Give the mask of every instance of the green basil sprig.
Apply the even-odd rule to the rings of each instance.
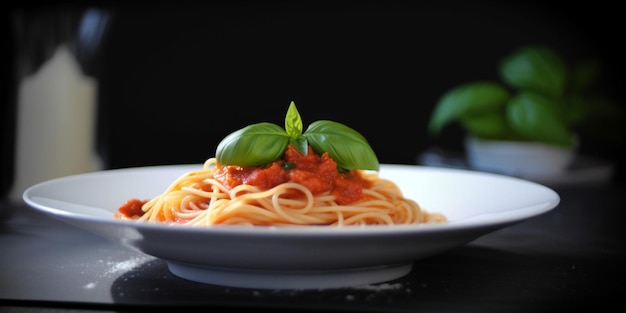
[[[279,160],[283,155],[288,145],[292,145],[306,156],[308,152],[309,144],[315,153],[320,155],[326,152],[337,164],[340,169],[345,170],[359,169],[368,170],[379,170],[379,163],[377,157],[365,138],[355,130],[343,124],[327,120],[314,121],[303,133],[303,124],[294,102],[292,100],[286,115],[284,129],[275,124],[265,122],[249,125],[226,136],[218,145],[216,152],[217,161],[222,165],[255,166],[264,165]]]
[[[439,100],[431,116],[428,131],[432,134],[439,134],[443,128],[454,121],[459,122],[461,126],[473,136],[485,139],[532,141],[567,147],[574,146],[574,130],[596,118],[594,112],[598,112],[598,99],[588,94],[590,88],[599,76],[599,63],[593,60],[569,67],[555,51],[546,46],[531,45],[523,47],[505,58],[499,63],[499,74],[502,82],[476,81],[463,84],[447,91]]]

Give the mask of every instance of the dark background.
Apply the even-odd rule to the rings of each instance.
[[[214,155],[216,146],[225,135],[248,124],[265,121],[283,125],[288,104],[294,100],[306,126],[317,119],[331,119],[348,125],[362,133],[369,141],[382,163],[416,164],[416,156],[430,147],[439,146],[455,151],[462,151],[463,132],[454,126],[447,128],[441,136],[434,138],[427,135],[426,126],[435,103],[445,91],[461,83],[481,79],[498,80],[497,63],[505,55],[525,44],[549,44],[571,62],[587,57],[600,57],[606,67],[600,87],[623,104],[623,54],[622,11],[610,1],[553,4],[541,1],[444,1],[220,1],[204,4],[182,1],[79,2],[7,3],[5,32],[13,48],[16,41],[11,19],[13,11],[36,12],[93,6],[103,9],[110,17],[96,56],[85,65],[85,71],[99,79],[99,109],[98,146],[107,168],[186,163],[200,163]],[[10,48],[5,68],[7,94],[3,111],[3,182],[9,177],[12,161],[11,123],[13,111],[16,49]],[[617,180],[621,179],[624,142],[622,133],[609,140],[604,136],[582,133],[581,153],[608,158],[618,163]]]

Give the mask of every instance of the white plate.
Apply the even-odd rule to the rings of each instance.
[[[23,193],[23,198],[31,207],[62,220],[166,261],[171,272],[180,277],[198,282],[234,287],[286,289],[334,288],[378,283],[400,278],[410,272],[413,262],[463,245],[485,234],[546,212],[557,206],[561,199],[555,191],[537,183],[502,175],[464,170],[405,165],[381,164],[380,176],[392,180],[398,184],[406,197],[414,199],[427,211],[444,213],[450,220],[446,224],[348,227],[306,226],[289,228],[267,227],[220,226],[209,228],[140,223],[115,219],[113,214],[122,203],[131,198],[151,198],[160,194],[183,173],[199,169],[201,165],[155,166],[102,171],[59,178],[40,183],[29,188]]]

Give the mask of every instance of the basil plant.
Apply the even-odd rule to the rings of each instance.
[[[294,102],[292,100],[286,115],[284,129],[275,124],[266,122],[249,125],[226,136],[218,145],[216,152],[217,162],[222,165],[257,166],[268,164],[281,159],[288,145],[292,145],[305,155],[308,153],[309,144],[315,153],[320,155],[327,152],[341,170],[361,169],[366,170],[379,170],[379,162],[374,152],[364,137],[353,129],[343,124],[327,120],[314,121],[303,133],[303,123]]]
[[[451,122],[457,122],[473,136],[485,139],[532,141],[567,147],[573,146],[574,141],[573,127],[583,120],[593,107],[593,103],[583,96],[583,92],[594,82],[598,75],[599,67],[597,62],[593,61],[579,64],[575,67],[569,68],[561,57],[551,49],[545,46],[525,46],[503,59],[499,65],[499,74],[503,82],[479,81],[463,84],[446,92],[439,100],[432,114],[428,127],[429,132],[436,135]]]

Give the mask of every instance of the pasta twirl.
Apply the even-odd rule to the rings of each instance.
[[[421,208],[419,204],[413,200],[404,198],[398,186],[391,181],[380,178],[376,172],[356,171],[357,175],[366,183],[358,200],[347,204],[337,204],[336,196],[327,191],[314,195],[309,188],[299,182],[285,182],[265,190],[253,185],[243,184],[231,188],[216,176],[220,167],[215,158],[209,158],[200,170],[186,173],[173,182],[162,194],[148,201],[140,201],[141,213],[119,214],[119,218],[129,218],[144,222],[158,222],[198,226],[225,225],[265,225],[269,226],[322,225],[335,226],[384,224],[388,225],[445,222],[447,217],[438,213],[430,213]]]

